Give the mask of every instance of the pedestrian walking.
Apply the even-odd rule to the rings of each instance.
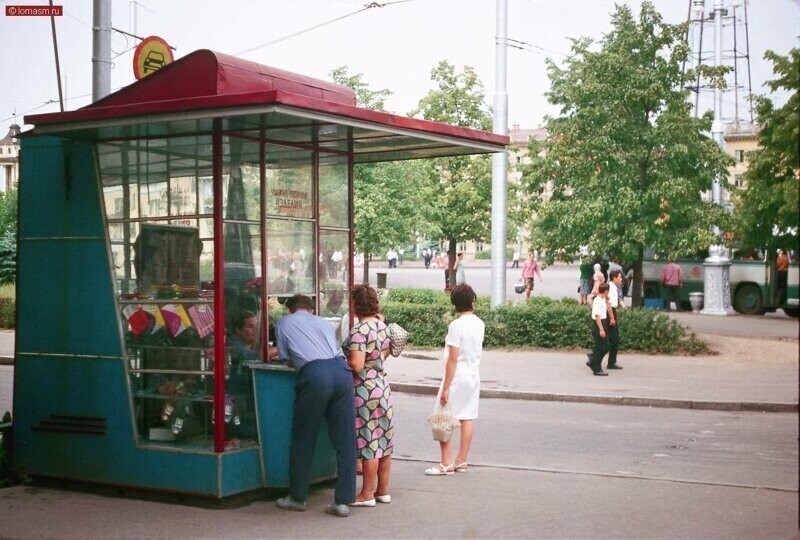
[[[789,256],[781,249],[777,249],[776,270],[777,293],[776,296],[777,301],[777,305],[781,306],[785,303],[786,299],[788,284]]]
[[[425,269],[429,269],[430,267],[432,255],[430,249],[426,247],[426,248],[423,249],[422,254],[424,262],[424,265]]]
[[[607,300],[609,287],[608,283],[600,283],[598,287],[598,294],[594,297],[592,305],[592,332],[594,344],[594,348],[588,355],[588,360],[586,363],[590,368],[595,376],[607,376],[608,374],[602,370],[602,364],[603,358],[608,350],[608,304]]]
[[[445,254],[443,253],[441,258],[442,262],[442,267],[444,268],[445,284],[445,289],[446,291],[450,290],[451,283],[450,282],[450,257],[449,253]]]
[[[617,357],[619,345],[619,328],[618,309],[623,309],[625,305],[621,302],[622,294],[622,286],[623,278],[621,269],[612,269],[609,275],[610,281],[608,295],[608,308],[610,308],[608,330],[608,352],[607,369],[611,370],[614,369],[620,370],[623,368],[617,362]]]
[[[683,285],[682,280],[682,269],[678,266],[670,256],[666,265],[662,268],[661,275],[661,280],[662,288],[665,299],[665,307],[666,311],[671,311],[671,304],[674,300],[676,307],[676,311],[681,311],[680,297],[679,292]]]
[[[515,249],[512,256],[512,261],[511,268],[519,268],[520,253],[520,249]]]
[[[476,296],[470,285],[460,284],[455,286],[451,294],[451,301],[459,317],[449,324],[445,344],[445,369],[443,379],[436,399],[442,407],[449,406],[451,412],[460,422],[460,435],[459,448],[454,460],[452,453],[452,440],[439,443],[441,456],[439,464],[426,470],[424,474],[432,476],[452,475],[456,472],[462,473],[468,471],[468,456],[473,437],[474,429],[473,422],[478,416],[480,385],[479,365],[481,360],[485,325],[473,312]]]
[[[527,302],[533,292],[534,286],[534,276],[538,275],[540,283],[543,283],[543,281],[538,263],[535,258],[534,252],[530,251],[527,259],[522,268],[521,277],[525,284],[525,297]]]
[[[397,268],[397,262],[398,254],[392,247],[387,252],[386,256],[388,264],[388,268]]]
[[[334,329],[328,321],[313,314],[315,302],[307,296],[297,294],[285,301],[290,314],[278,319],[275,326],[277,346],[270,349],[270,357],[278,356],[284,363],[291,363],[297,372],[289,460],[289,495],[277,500],[277,506],[286,510],[305,511],[315,446],[322,421],[326,421],[328,435],[336,451],[337,473],[334,501],[325,508],[325,512],[342,517],[349,515],[348,505],[355,500],[356,472],[355,410],[353,404],[353,382],[352,373],[336,340]]]
[[[579,305],[584,305],[588,304],[588,296],[592,288],[592,270],[590,261],[587,256],[583,256],[579,268],[580,275],[579,276],[579,286],[578,291],[580,298]]]

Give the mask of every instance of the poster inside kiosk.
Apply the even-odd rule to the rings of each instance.
[[[144,39],[137,47],[134,54],[133,63],[134,74],[137,80],[141,79],[172,62],[174,58],[170,47],[165,40],[156,36],[151,36]]]

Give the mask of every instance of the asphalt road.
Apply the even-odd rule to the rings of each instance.
[[[731,413],[727,412],[616,406],[591,404],[482,399],[470,461],[477,464],[508,469],[551,471],[566,474],[583,474],[591,476],[666,480],[680,484],[695,483],[724,486],[737,486],[756,491],[764,488],[797,491],[798,429],[796,414]],[[433,396],[395,393],[396,456],[404,458],[434,461],[439,459],[438,445],[432,441],[426,419],[433,407]]]
[[[13,517],[0,521],[0,537],[17,538],[59,537],[82,538],[351,538],[358,535],[379,538],[673,538],[765,539],[794,537],[797,531],[797,416],[789,414],[727,413],[576,404],[482,400],[469,472],[446,477],[427,477],[422,472],[439,454],[424,421],[431,407],[431,397],[395,394],[397,429],[391,484],[392,504],[353,509],[348,520],[333,518],[321,512],[332,496],[330,485],[311,490],[308,513],[287,512],[276,509],[273,496],[238,509],[214,510],[25,486],[0,490],[0,513]]]

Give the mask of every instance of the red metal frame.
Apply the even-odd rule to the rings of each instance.
[[[223,164],[222,137],[221,131],[215,131],[212,137],[212,156],[214,207],[213,227],[214,231],[214,330],[215,334],[214,347],[214,450],[217,454],[224,452],[225,442],[225,424],[224,420],[225,390],[226,338],[224,300],[224,245],[222,168]],[[221,121],[217,120],[214,127],[220,129]]]

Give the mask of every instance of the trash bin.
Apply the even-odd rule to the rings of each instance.
[[[387,288],[387,273],[385,272],[377,272],[377,288],[379,289],[383,289]]]
[[[689,301],[693,312],[697,313],[703,308],[704,298],[704,293],[700,292],[693,292],[689,294]]]

